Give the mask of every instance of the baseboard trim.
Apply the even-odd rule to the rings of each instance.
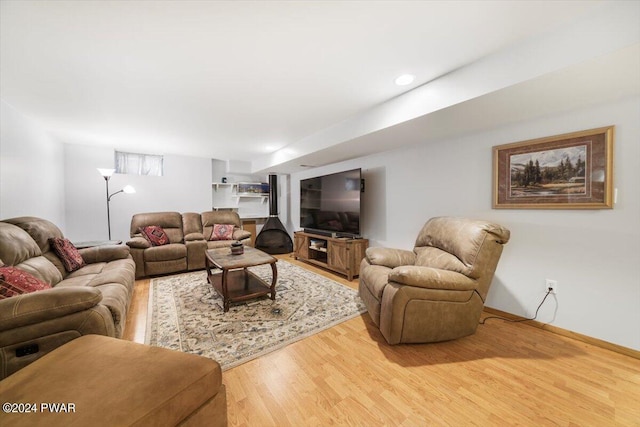
[[[522,321],[528,325],[563,336],[570,338],[596,346],[602,348],[640,360],[640,351],[639,351],[615,344],[568,330],[544,323],[533,320]],[[484,307],[485,312],[513,320],[525,320],[523,317],[489,307]]]

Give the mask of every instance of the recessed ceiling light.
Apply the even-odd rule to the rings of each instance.
[[[410,84],[414,81],[415,77],[414,75],[408,74],[403,74],[395,79],[395,84],[401,86],[409,85]]]

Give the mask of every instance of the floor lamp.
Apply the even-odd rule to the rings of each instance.
[[[111,177],[115,171],[115,169],[110,169],[98,168],[98,170],[105,180],[106,186],[107,215],[108,227],[108,239],[111,240],[110,217],[110,201],[113,196],[120,193],[126,193],[128,194],[135,193],[134,187],[127,185],[122,189],[109,195],[109,181]]]

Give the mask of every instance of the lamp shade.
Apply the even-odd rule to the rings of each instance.
[[[125,185],[127,186],[123,187],[123,192],[127,194],[131,194],[136,193],[136,191],[134,187],[130,185]]]
[[[107,177],[111,177],[115,171],[115,169],[101,168],[97,168],[97,169],[102,176],[106,178]]]

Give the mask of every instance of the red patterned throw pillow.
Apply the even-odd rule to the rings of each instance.
[[[57,256],[60,258],[66,270],[70,272],[77,270],[86,265],[86,264],[78,250],[67,238],[50,238],[49,242]]]
[[[211,235],[209,240],[213,241],[222,240],[232,240],[233,236],[234,226],[233,224],[214,224]]]
[[[150,242],[152,246],[160,246],[165,245],[170,243],[167,235],[165,231],[159,226],[146,226],[139,229],[144,238]]]
[[[48,289],[52,289],[50,285],[38,279],[25,271],[12,267],[0,267],[0,299],[4,299],[23,294]]]

